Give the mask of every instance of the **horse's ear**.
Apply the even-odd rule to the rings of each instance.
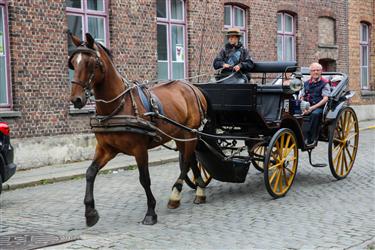
[[[79,46],[83,43],[82,42],[79,37],[78,37],[74,35],[68,30],[67,32],[68,36],[72,41],[75,46]]]
[[[87,46],[92,49],[94,49],[95,40],[94,39],[89,33],[87,33],[85,34],[86,38]]]

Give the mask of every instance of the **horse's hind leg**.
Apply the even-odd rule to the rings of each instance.
[[[201,204],[206,202],[205,187],[205,185],[200,171],[198,167],[196,158],[195,153],[194,153],[191,160],[190,165],[194,175],[196,184],[197,185],[196,194],[194,201],[195,204]]]
[[[146,148],[142,150],[135,155],[136,161],[138,166],[139,174],[139,179],[141,184],[145,190],[147,198],[147,205],[148,207],[147,212],[142,222],[145,225],[153,225],[157,223],[157,215],[155,212],[156,201],[152,193],[151,188],[151,182],[149,173],[148,162],[148,153]]]
[[[95,179],[98,172],[101,168],[105,166],[106,163],[110,160],[116,155],[115,153],[106,151],[101,147],[97,145],[95,154],[94,159],[89,167],[86,172],[86,191],[84,201],[85,206],[85,210],[86,224],[90,227],[96,224],[99,219],[99,215],[95,207],[94,197],[93,192]]]
[[[185,179],[192,163],[194,163],[195,159],[195,157],[194,150],[196,146],[196,142],[190,142],[188,143],[176,143],[178,148],[179,148],[180,154],[180,160],[179,162],[181,171],[179,176],[172,188],[172,192],[168,203],[168,208],[174,209],[179,207],[181,198],[181,194],[182,190],[183,182]],[[194,164],[193,167],[194,174],[198,174],[199,170],[194,169]],[[195,175],[196,177],[199,175]]]

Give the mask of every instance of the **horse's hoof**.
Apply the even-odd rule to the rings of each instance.
[[[179,207],[180,205],[180,201],[178,200],[169,200],[168,204],[168,208],[171,209],[175,209]]]
[[[142,222],[142,224],[147,225],[153,225],[157,223],[157,215],[146,215]]]
[[[91,227],[95,225],[98,221],[100,217],[97,211],[95,209],[91,211],[90,212],[85,214],[86,219],[86,223],[88,227]]]
[[[194,203],[195,204],[201,204],[206,203],[206,196],[195,196]]]

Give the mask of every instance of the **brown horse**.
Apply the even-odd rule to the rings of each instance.
[[[86,191],[84,200],[86,223],[90,227],[97,223],[99,216],[94,204],[93,189],[97,172],[119,153],[135,156],[138,167],[140,183],[146,191],[148,209],[142,224],[151,225],[157,223],[157,216],[155,212],[156,201],[152,193],[148,165],[148,149],[164,144],[174,138],[180,138],[184,140],[177,140],[176,144],[180,154],[180,166],[181,172],[173,187],[168,206],[170,208],[177,208],[180,203],[183,180],[191,167],[199,183],[203,183],[197,167],[194,152],[197,142],[194,134],[154,117],[152,123],[155,127],[160,140],[156,140],[148,134],[131,131],[111,132],[95,132],[97,144],[94,158],[86,173]],[[79,38],[70,34],[71,39],[77,48],[69,59],[69,65],[74,71],[74,77],[72,83],[70,100],[76,108],[82,108],[87,104],[87,92],[93,92],[96,102],[96,115],[106,119],[116,116],[129,116],[146,121],[151,121],[150,117],[145,115],[146,109],[141,102],[139,94],[136,90],[136,85],[122,78],[112,62],[110,52],[104,46],[95,42],[90,34],[86,34],[86,41],[82,42]],[[202,112],[205,113],[207,109],[207,103],[199,89],[190,84],[180,81],[174,81],[164,84],[157,84],[150,88],[150,92],[159,99],[165,116],[189,128],[198,128],[202,122]],[[199,184],[194,203],[205,203],[204,184]]]

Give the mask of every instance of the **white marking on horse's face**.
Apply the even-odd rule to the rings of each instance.
[[[100,52],[98,51],[96,52],[98,57],[100,57]]]
[[[79,55],[78,53],[77,61],[77,65],[79,65],[82,59],[82,57],[81,52]]]

